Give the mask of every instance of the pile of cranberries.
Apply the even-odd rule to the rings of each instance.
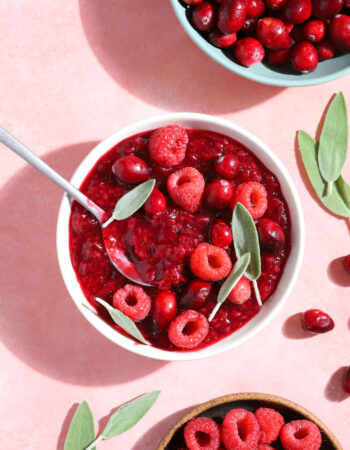
[[[234,56],[237,61],[244,66],[249,67],[261,62],[265,59],[270,65],[279,66],[284,65],[290,62],[295,71],[305,73],[314,71],[320,61],[332,58],[338,53],[350,53],[350,0],[203,0],[181,0],[184,4],[190,6],[189,15],[192,25],[213,45],[222,49],[226,49],[225,54],[229,57]]]

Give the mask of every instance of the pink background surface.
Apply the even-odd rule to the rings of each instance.
[[[294,89],[283,89],[255,84],[234,75],[209,60],[182,31],[167,0],[153,0],[127,0],[62,0],[58,2],[21,0],[0,1],[2,47],[0,55],[0,122],[66,177],[70,177],[79,162],[99,140],[132,121],[164,111],[194,111],[219,115],[239,124],[254,133],[272,148],[290,171],[303,203],[306,222],[306,251],[301,275],[287,305],[265,330],[237,349],[207,360],[182,363],[165,363],[144,359],[120,349],[98,334],[78,312],[68,295],[60,275],[55,250],[55,226],[62,191],[4,147],[0,151],[0,429],[1,448],[32,449],[62,449],[67,427],[76,404],[86,398],[97,418],[102,419],[112,408],[146,391],[160,388],[163,394],[154,409],[131,432],[99,445],[101,449],[152,450],[173,422],[194,405],[223,394],[245,391],[273,393],[298,402],[318,415],[337,435],[345,449],[350,449],[350,432],[347,424],[350,402],[342,392],[340,381],[343,366],[349,365],[350,317],[349,292],[350,280],[337,259],[350,252],[348,227],[345,222],[326,213],[314,199],[296,158],[295,135],[299,127],[315,134],[324,108],[333,93],[343,90],[350,106],[350,76],[322,86]],[[336,328],[329,334],[307,338],[292,315],[312,307],[324,308],[336,321]],[[345,174],[350,177],[349,164]]]

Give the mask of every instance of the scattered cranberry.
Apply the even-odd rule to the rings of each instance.
[[[344,4],[344,0],[312,0],[312,11],[314,16],[318,19],[323,20],[332,18],[340,12]]]
[[[282,49],[288,48],[290,45],[290,37],[286,26],[279,18],[266,17],[259,20],[257,24],[256,33],[258,38],[263,45],[271,49],[277,50]]]
[[[325,40],[324,40],[317,44],[316,45],[316,50],[320,61],[327,60],[333,58],[335,55],[335,50],[333,46],[331,45],[329,41]]]
[[[275,222],[271,220],[266,218],[262,218],[257,221],[256,225],[260,244],[263,249],[267,251],[277,253],[284,249],[285,243],[285,236],[283,231],[281,227]]]
[[[348,272],[349,274],[350,272],[350,254],[348,255],[343,259],[343,263],[344,267]]]
[[[211,43],[215,46],[219,48],[226,48],[230,47],[237,41],[237,37],[236,33],[226,34],[222,33],[219,29],[214,29],[209,35],[209,39]]]
[[[323,39],[325,35],[326,29],[324,22],[319,20],[312,20],[310,21],[304,25],[303,30],[306,39],[314,43],[318,43],[319,42]]]
[[[299,24],[305,22],[311,15],[312,11],[312,7],[311,0],[288,0],[284,6],[283,16],[287,22],[294,24]]]
[[[237,41],[234,51],[235,56],[238,61],[244,66],[249,67],[254,65],[262,61],[265,55],[264,47],[258,40],[250,37],[246,37]]]
[[[337,49],[343,52],[350,52],[350,16],[344,15],[339,15],[332,19],[328,27],[328,35],[331,42],[335,47]]]
[[[151,215],[157,214],[161,212],[165,209],[166,205],[166,200],[164,195],[156,188],[154,188],[150,196],[146,202],[145,203],[144,207],[147,213]]]
[[[215,179],[206,186],[204,196],[207,204],[214,208],[221,209],[227,206],[231,202],[234,192],[232,184],[228,181],[224,179]]]
[[[240,163],[237,157],[231,154],[227,154],[218,158],[215,164],[215,169],[217,174],[221,177],[230,180],[234,179],[239,173],[241,169]]]
[[[348,367],[345,371],[343,375],[342,382],[343,389],[346,393],[350,394],[350,367]]]
[[[182,297],[180,301],[182,307],[189,309],[196,309],[200,307],[205,303],[208,298],[211,291],[211,283],[199,279],[195,279],[189,283],[186,292]]]
[[[213,5],[209,2],[206,1],[201,3],[193,9],[192,18],[193,24],[197,30],[202,31],[209,31],[213,28],[214,24],[214,10]]]
[[[305,312],[302,317],[302,326],[304,330],[313,332],[314,333],[325,333],[332,330],[335,327],[334,322],[331,317],[327,314],[318,309],[312,309]]]
[[[129,184],[137,184],[145,181],[148,179],[150,171],[149,167],[146,162],[142,159],[133,155],[129,155],[131,156],[126,156],[119,159],[112,165],[112,170],[117,179],[121,182]]]
[[[268,50],[267,54],[268,62],[273,65],[277,65],[277,66],[285,64],[289,61],[290,57],[290,50],[288,47],[287,49],[277,50]]]
[[[292,48],[291,53],[291,62],[294,69],[302,73],[306,73],[313,72],[316,68],[318,64],[318,56],[315,48],[309,41],[303,41],[298,43]]]
[[[216,219],[211,227],[210,238],[213,245],[223,248],[228,247],[232,242],[232,233],[230,228],[224,221],[220,219]]]
[[[281,11],[287,0],[265,0],[265,5],[266,3],[267,8],[274,12],[278,12]]]
[[[247,0],[247,6],[248,4],[247,11],[247,17],[250,18],[258,18],[262,16],[265,12],[265,5],[263,0]]]
[[[166,328],[171,321],[176,315],[177,309],[177,301],[175,296],[172,292],[168,291],[160,291],[152,301],[151,313],[153,326],[156,331],[160,331]]]
[[[241,29],[247,16],[247,4],[246,0],[222,0],[219,10],[218,17],[217,26],[223,33],[227,34],[234,33]]]

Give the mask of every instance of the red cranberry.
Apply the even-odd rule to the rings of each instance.
[[[350,367],[348,367],[345,371],[342,378],[342,383],[343,389],[346,393],[350,394]]]
[[[215,46],[219,48],[226,48],[230,47],[236,42],[237,38],[237,37],[236,33],[226,34],[222,33],[219,29],[214,29],[209,35],[209,41]]]
[[[324,38],[326,30],[324,22],[319,20],[311,20],[303,26],[303,32],[305,36],[306,39],[314,43],[318,43],[319,42]]]
[[[112,165],[112,170],[117,179],[121,182],[129,184],[137,184],[146,181],[149,177],[150,170],[149,167],[145,161],[138,157],[133,155],[129,155],[131,156],[126,156],[119,159]]]
[[[330,316],[322,311],[318,309],[310,309],[303,314],[302,319],[302,326],[304,330],[313,332],[314,333],[325,333],[332,330],[334,327],[334,322]]]
[[[217,25],[220,30],[225,34],[234,33],[240,30],[243,25],[247,15],[247,4],[246,0],[222,0],[219,10],[218,17]]]
[[[271,50],[269,49],[267,53],[268,62],[273,65],[277,65],[277,66],[286,64],[289,61],[290,57],[290,48],[286,48],[288,49],[276,50]]]
[[[247,18],[244,23],[243,26],[240,31],[244,36],[255,36],[256,25],[257,23],[257,19],[249,18]]]
[[[305,40],[305,37],[302,25],[298,25],[294,26],[290,34],[291,38],[297,43]]]
[[[313,72],[316,68],[318,64],[318,56],[315,48],[309,41],[303,41],[298,43],[292,48],[291,55],[291,62],[294,69],[299,72],[304,73]]]
[[[272,11],[277,12],[281,11],[283,7],[287,0],[265,0],[265,3],[268,9],[269,9]]]
[[[335,50],[333,46],[326,40],[324,40],[316,45],[316,49],[318,56],[319,60],[321,61],[333,58],[335,55]]]
[[[232,233],[230,228],[224,221],[220,219],[216,219],[213,224],[211,228],[210,234],[210,238],[213,245],[224,248],[229,246],[232,242]]]
[[[224,178],[230,180],[234,179],[239,173],[241,169],[240,163],[238,158],[232,154],[228,154],[218,158],[215,164],[215,168],[216,172],[219,176]]]
[[[340,12],[344,4],[344,0],[312,0],[312,11],[314,16],[318,19],[324,20],[332,18]]]
[[[206,201],[209,206],[219,209],[226,207],[231,201],[233,197],[234,191],[232,184],[228,181],[224,179],[215,179],[206,186],[204,195]]]
[[[197,5],[203,2],[203,0],[181,0],[186,4],[192,6]]]
[[[145,203],[144,207],[147,213],[151,215],[157,214],[161,212],[165,209],[166,205],[166,200],[164,195],[156,188],[154,188],[150,196],[146,202]]]
[[[290,23],[295,24],[299,24],[304,22],[311,16],[312,12],[312,7],[311,0],[287,0],[284,8],[283,15],[285,19]]]
[[[265,5],[263,0],[248,0],[247,3],[247,17],[250,18],[258,18],[264,15],[265,11]]]
[[[199,279],[195,279],[188,284],[187,290],[185,294],[180,301],[182,307],[188,309],[198,308],[202,306],[206,301],[209,296],[211,289],[211,285],[209,282],[203,281]]]
[[[151,313],[153,326],[156,331],[160,331],[167,327],[171,320],[176,316],[177,308],[177,303],[175,295],[169,291],[160,291],[152,301]]]
[[[266,17],[258,20],[256,31],[257,37],[263,45],[271,49],[277,50],[284,49],[290,47],[290,37],[286,25],[279,19],[270,17]]]
[[[265,55],[265,51],[263,45],[256,39],[250,37],[246,37],[237,41],[235,46],[234,53],[236,58],[240,63],[246,67],[249,67],[261,62]]]
[[[281,227],[275,222],[267,218],[263,218],[258,220],[256,225],[258,233],[260,244],[263,249],[267,251],[277,253],[284,249],[285,243],[285,236],[283,231]]]
[[[210,2],[206,1],[193,8],[192,17],[193,24],[197,30],[202,31],[209,31],[213,28],[214,22],[214,7]]]
[[[337,49],[343,52],[350,52],[350,16],[344,15],[339,15],[332,19],[329,25],[328,30],[328,35],[331,42],[335,47]]]
[[[345,269],[350,273],[350,255],[347,255],[343,260],[343,264]]]

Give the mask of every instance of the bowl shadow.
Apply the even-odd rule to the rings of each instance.
[[[81,315],[70,299],[59,270],[56,252],[56,224],[59,204],[63,194],[62,190],[31,166],[27,166],[15,175],[0,191],[0,227],[2,231],[0,235],[1,258],[0,263],[0,323],[1,333],[0,338],[9,351],[26,364],[45,375],[68,383],[84,385],[114,385],[140,378],[159,369],[166,363],[145,358],[122,349],[98,333]],[[43,159],[65,177],[70,178],[77,165],[97,143],[87,142],[55,150]]]
[[[159,0],[134,0],[131,7],[129,0],[107,0],[93,1],[79,0],[81,19],[86,36],[93,52],[106,71],[126,90],[148,103],[167,110],[178,111],[192,110],[209,113],[226,113],[242,110],[264,101],[280,92],[283,88],[259,84],[238,76],[213,61],[198,48],[185,33],[175,15],[169,1]]]

